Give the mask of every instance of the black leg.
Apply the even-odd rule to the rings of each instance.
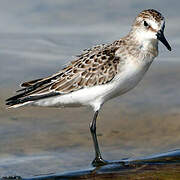
[[[98,115],[98,111],[96,111],[94,115],[93,120],[90,126],[90,129],[93,140],[95,151],[95,158],[92,163],[92,165],[98,167],[96,166],[101,166],[107,164],[108,162],[103,159],[101,155],[98,143],[96,132],[96,120]]]

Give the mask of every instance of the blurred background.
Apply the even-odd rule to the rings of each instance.
[[[147,1],[133,0],[119,1],[121,0],[90,0],[92,1],[84,0],[38,0],[34,1],[18,0],[0,0],[0,176],[11,175],[17,175],[32,176],[38,174],[44,174],[74,170],[90,167],[90,163],[94,157],[93,146],[89,130],[89,124],[92,119],[93,112],[89,108],[66,109],[32,108],[27,107],[16,109],[6,109],[5,103],[5,99],[12,95],[22,81],[26,81],[50,75],[58,71],[76,55],[81,53],[83,49],[102,43],[109,43],[124,36],[129,32],[132,23],[136,15],[141,11],[145,9],[153,8],[161,12],[166,19],[166,24],[165,35],[172,47],[172,51],[170,53],[160,42],[159,47],[159,57],[154,62],[144,78],[134,90],[105,104],[98,119],[97,130],[102,153],[107,160],[117,160],[123,158],[145,156],[180,148],[180,37],[179,39],[180,25],[179,23],[180,15],[179,9],[180,5],[180,1],[176,0],[169,1],[167,0],[160,1],[154,0]]]

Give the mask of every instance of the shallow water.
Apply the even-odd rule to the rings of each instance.
[[[92,118],[92,110],[85,108],[69,109],[31,108],[12,109],[7,110],[4,104],[4,100],[13,94],[11,93],[18,88],[18,84],[22,81],[49,75],[59,70],[65,64],[83,49],[96,44],[110,42],[123,36],[129,30],[133,17],[142,9],[152,7],[156,7],[167,16],[166,34],[167,38],[172,46],[173,51],[169,53],[161,43],[159,56],[155,61],[143,80],[135,89],[123,96],[115,99],[105,104],[100,114],[98,121],[98,132],[100,145],[105,159],[112,160],[130,157],[136,157],[161,152],[180,147],[180,90],[180,85],[179,81],[180,77],[180,64],[179,57],[180,39],[178,35],[179,30],[179,26],[176,22],[180,16],[176,10],[180,5],[179,1],[174,1],[171,7],[167,8],[168,4],[163,0],[164,7],[160,7],[162,3],[154,1],[141,4],[138,0],[132,2],[128,1],[122,4],[118,1],[105,2],[101,1],[91,3],[82,1],[72,2],[74,1],[57,1],[53,4],[47,0],[43,2],[39,1],[28,3],[22,2],[23,9],[16,7],[16,3],[13,5],[20,11],[12,10],[11,6],[7,12],[2,9],[9,4],[4,3],[0,7],[7,22],[15,22],[11,24],[3,22],[4,27],[0,29],[0,60],[1,64],[0,69],[0,146],[0,176],[7,175],[22,175],[27,176],[72,170],[76,170],[88,167],[94,156],[92,142],[89,130],[89,124]]]

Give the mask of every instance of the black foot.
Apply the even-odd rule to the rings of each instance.
[[[96,157],[92,162],[91,164],[95,167],[103,166],[108,164],[108,161],[105,160],[101,157]]]

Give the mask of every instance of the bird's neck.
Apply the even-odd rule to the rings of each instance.
[[[131,32],[124,38],[127,39],[128,44],[136,49],[137,53],[141,54],[142,53],[146,56],[156,57],[158,54],[158,40],[154,39],[147,39],[141,38],[140,34],[139,37],[135,32]]]

